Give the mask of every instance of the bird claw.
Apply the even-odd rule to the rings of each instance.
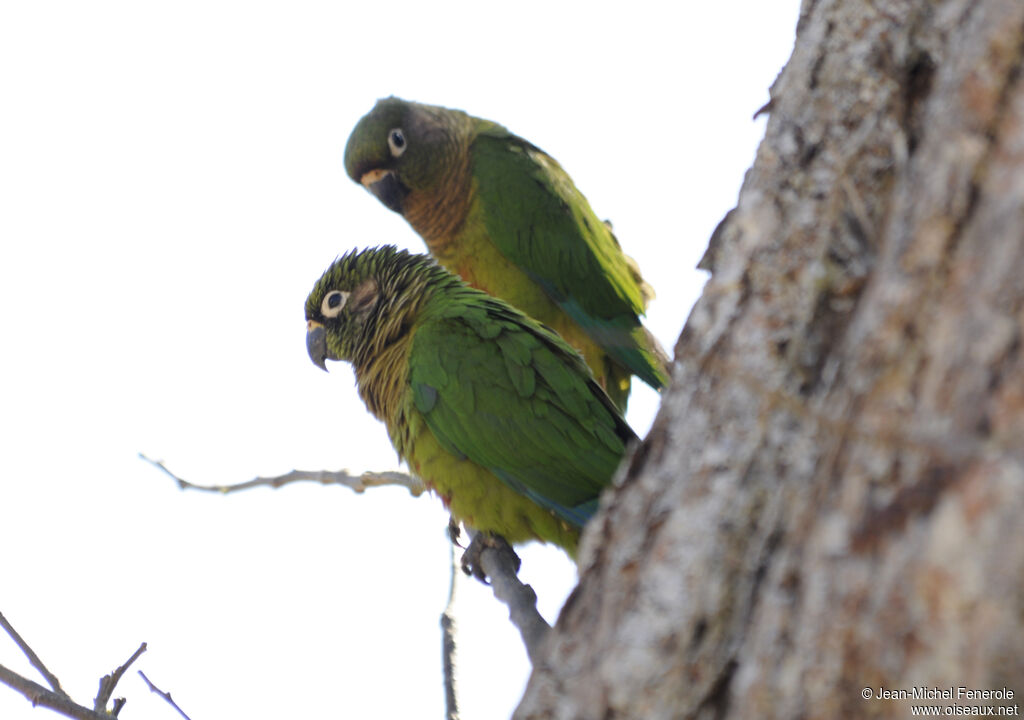
[[[471,541],[464,551],[461,560],[462,571],[467,575],[471,575],[485,584],[489,584],[486,573],[481,564],[481,558],[484,551],[488,549],[492,549],[509,557],[512,562],[517,573],[521,565],[521,560],[506,540],[498,535],[481,532],[471,533]]]
[[[463,547],[459,541],[461,534],[460,522],[456,520],[454,516],[450,516],[449,522],[447,530],[451,543],[457,547]]]

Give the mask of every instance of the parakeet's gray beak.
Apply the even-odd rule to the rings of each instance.
[[[306,338],[307,350],[312,362],[326,372],[326,360],[328,357],[328,350],[326,340],[326,332],[324,327],[320,324],[312,320],[307,322],[307,334]]]
[[[375,169],[367,172],[362,175],[360,182],[389,209],[400,214],[402,213],[402,204],[409,190],[397,177],[391,170]]]

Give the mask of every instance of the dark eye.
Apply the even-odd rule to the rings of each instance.
[[[348,298],[349,293],[340,291],[332,291],[325,296],[321,306],[321,311],[324,316],[328,318],[333,318],[338,316],[343,308]]]
[[[392,155],[397,158],[403,153],[406,147],[406,140],[403,132],[401,128],[395,128],[390,130],[388,136],[388,144]]]

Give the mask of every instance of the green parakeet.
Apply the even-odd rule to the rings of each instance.
[[[652,293],[634,262],[623,253],[609,226],[598,218],[563,168],[543,151],[498,124],[471,116],[461,111],[409,102],[394,97],[381,100],[354,128],[345,147],[345,168],[350,177],[363,185],[387,207],[401,214],[424,240],[432,256],[471,285],[500,298],[559,333],[582,354],[590,369],[621,411],[625,409],[632,374],[659,390],[668,382],[667,356],[639,320]]]
[[[574,555],[580,529],[596,509],[599,493],[609,482],[634,434],[575,350],[553,332],[501,300],[472,288],[428,257],[386,247],[349,253],[334,262],[317,282],[306,302],[307,346],[312,362],[325,369],[325,360],[345,360],[353,365],[358,390],[369,410],[384,422],[398,455],[445,502],[454,517],[483,532],[497,533],[512,543],[536,539],[557,544]]]

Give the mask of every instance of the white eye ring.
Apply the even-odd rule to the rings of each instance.
[[[401,128],[393,128],[388,133],[387,139],[390,151],[393,157],[397,158],[402,155],[406,148],[407,144],[404,134]]]
[[[321,311],[324,317],[329,318],[335,318],[340,314],[348,299],[350,293],[341,291],[332,291],[325,296],[322,302]]]

